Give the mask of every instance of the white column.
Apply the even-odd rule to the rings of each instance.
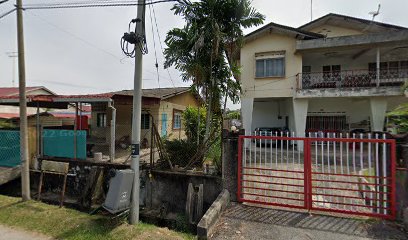
[[[308,99],[301,99],[297,98],[299,99],[293,99],[293,113],[295,126],[295,130],[297,135],[303,137],[305,133],[306,127],[306,123],[308,108],[308,103],[309,103]],[[297,146],[298,144],[298,149],[299,151],[303,151],[303,141],[298,141]]]
[[[242,123],[243,127],[245,130],[245,135],[251,135],[252,131],[252,120],[253,112],[254,98],[242,98],[241,101],[241,105]]]
[[[370,109],[371,131],[383,131],[384,127],[386,110],[387,108],[387,100],[384,98],[371,98],[370,101]]]
[[[380,83],[380,49],[381,48],[377,47],[376,58],[376,86],[379,87]]]

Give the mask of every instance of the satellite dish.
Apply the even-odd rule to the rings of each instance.
[[[374,19],[378,14],[379,16],[381,4],[378,4],[378,7],[377,11],[372,11],[368,13],[373,16],[372,19],[373,22],[374,20]]]

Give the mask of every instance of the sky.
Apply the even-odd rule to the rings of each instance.
[[[76,94],[99,93],[129,89],[133,89],[134,59],[126,58],[120,49],[120,38],[128,29],[128,23],[136,14],[136,7],[110,7],[104,8],[30,10],[24,11],[24,30],[26,58],[26,74],[27,86],[44,86],[59,94]],[[405,14],[408,7],[408,0],[313,0],[313,20],[330,12],[362,18],[370,19],[369,11],[377,10],[378,3],[382,3],[380,13],[374,20],[408,27],[408,19]],[[148,88],[189,86],[190,82],[182,82],[179,72],[173,68],[163,69],[164,57],[161,50],[157,34],[154,35],[159,66],[159,75],[156,74],[154,47],[149,8],[146,8],[146,33],[149,53],[143,57],[143,87]],[[310,21],[311,17],[311,0],[252,0],[253,7],[266,16],[265,24],[273,22],[294,27],[302,25]],[[13,87],[13,78],[17,87],[17,62],[15,58],[9,57],[9,52],[16,52],[16,14],[14,13],[0,19],[0,87]],[[175,16],[171,10],[173,3],[161,3],[154,5],[160,37],[163,47],[166,47],[164,41],[167,33],[170,29],[183,26],[183,19],[179,16]],[[0,15],[13,8],[14,0],[0,5]],[[23,0],[23,3],[36,3],[53,2],[52,0]],[[240,106],[229,103],[228,106],[233,109]],[[257,28],[253,28],[243,31],[247,34]],[[154,33],[156,28],[154,24]]]

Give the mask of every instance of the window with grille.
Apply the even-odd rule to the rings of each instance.
[[[176,129],[181,129],[182,113],[182,111],[176,110],[174,110],[173,113],[173,129],[178,130]]]
[[[106,127],[107,125],[107,117],[106,113],[97,113],[97,127]]]
[[[150,118],[149,114],[143,113],[141,115],[141,129],[149,129],[150,127]]]
[[[311,131],[341,131],[346,129],[347,127],[347,117],[344,115],[323,115],[319,116],[318,115],[314,116],[307,116],[306,130]]]

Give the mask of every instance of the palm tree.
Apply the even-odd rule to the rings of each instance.
[[[180,15],[185,19],[186,23],[183,28],[174,28],[167,34],[166,41],[167,47],[165,50],[166,61],[165,66],[173,66],[181,72],[183,81],[193,81],[192,87],[203,95],[206,102],[207,113],[206,130],[205,139],[208,139],[213,123],[213,119],[221,116],[221,101],[229,99],[234,103],[238,102],[241,89],[240,84],[236,77],[239,73],[239,68],[236,60],[243,41],[243,33],[242,28],[248,28],[253,26],[257,26],[263,23],[265,17],[254,9],[249,0],[204,0],[193,2],[186,0],[180,0],[172,9],[176,15]]]

